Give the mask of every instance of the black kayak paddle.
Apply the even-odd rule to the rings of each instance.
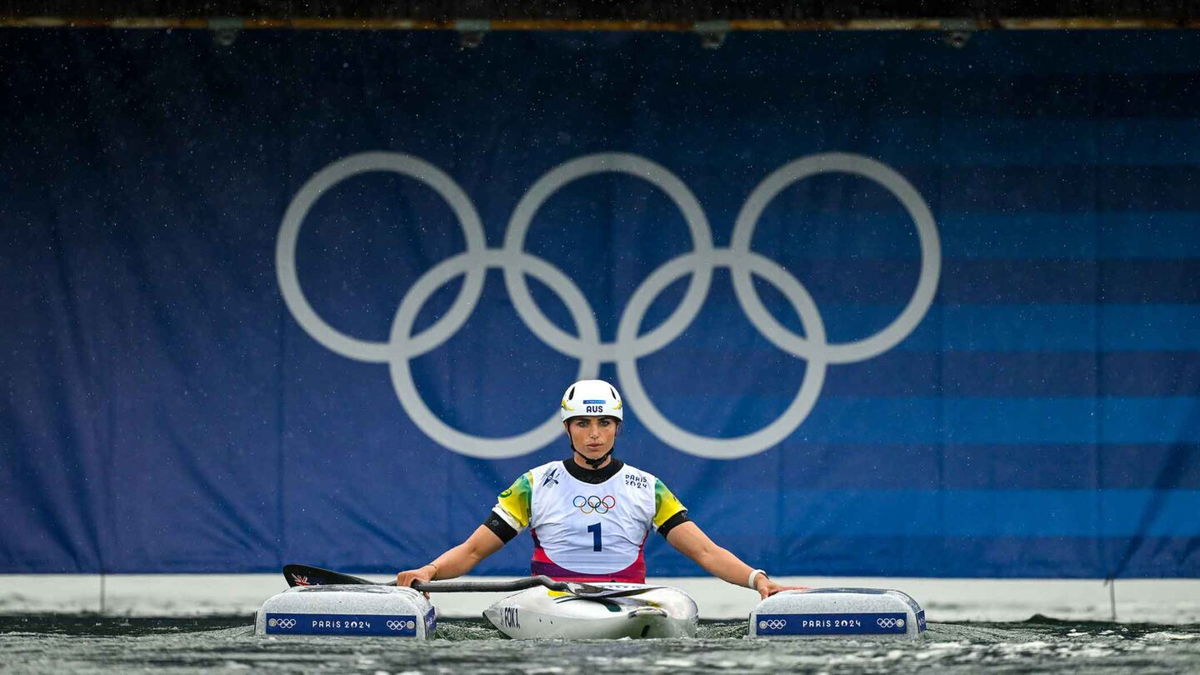
[[[610,598],[636,595],[659,587],[655,586],[631,589],[612,589],[585,583],[556,581],[542,574],[508,581],[460,580],[447,580],[423,582],[419,581],[411,585],[414,589],[425,592],[510,592],[540,586],[552,590],[570,593],[583,598]],[[338,572],[301,564],[289,564],[284,566],[283,573],[290,586],[349,585],[381,585],[396,586],[396,580],[381,583]]]

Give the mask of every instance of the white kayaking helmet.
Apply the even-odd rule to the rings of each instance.
[[[561,419],[565,422],[574,417],[587,416],[608,416],[623,420],[623,403],[616,389],[610,383],[600,380],[582,380],[570,385],[563,396],[560,409]]]

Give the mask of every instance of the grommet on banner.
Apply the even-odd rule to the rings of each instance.
[[[702,48],[711,50],[720,48],[724,43],[726,35],[731,27],[730,22],[725,20],[716,20],[698,22],[694,24],[694,31],[699,34]]]
[[[208,27],[212,31],[214,43],[221,47],[230,47],[236,40],[240,32],[244,27],[244,23],[242,19],[238,18],[212,18],[208,20]]]
[[[940,23],[945,31],[943,42],[947,45],[956,49],[960,49],[964,47],[973,35],[973,33],[978,27],[974,21],[968,20],[945,20]]]
[[[491,27],[491,20],[471,19],[461,19],[455,21],[455,28],[460,34],[459,44],[461,49],[473,49],[480,46],[486,32],[490,31]]]

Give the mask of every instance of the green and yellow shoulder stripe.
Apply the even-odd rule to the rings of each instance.
[[[656,478],[655,481],[655,514],[653,520],[655,528],[661,527],[668,520],[680,512],[686,510],[684,506],[662,481]]]
[[[531,514],[531,488],[532,472],[527,472],[516,479],[512,485],[499,494],[496,511],[516,530],[520,531],[529,525]]]

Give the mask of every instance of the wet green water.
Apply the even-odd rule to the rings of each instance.
[[[488,673],[602,674],[714,672],[742,673],[809,672],[863,673],[912,672],[917,668],[936,667],[940,672],[963,673],[980,671],[1011,673],[1072,671],[1139,674],[1200,672],[1200,626],[1061,622],[1039,617],[1017,623],[932,623],[923,640],[914,642],[839,640],[746,640],[746,622],[702,622],[697,639],[622,641],[513,641],[504,639],[482,620],[439,621],[438,639],[422,642],[390,638],[335,637],[255,637],[252,617],[146,619],[63,615],[0,617],[0,671],[18,673],[237,672]]]

